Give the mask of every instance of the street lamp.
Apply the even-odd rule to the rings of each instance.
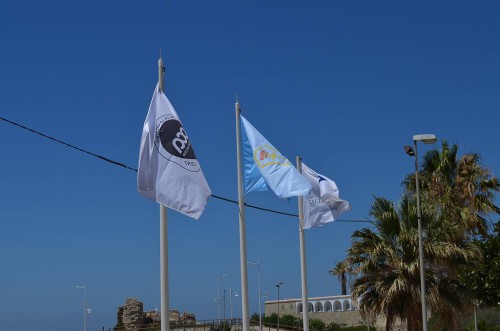
[[[220,311],[220,280],[228,276],[224,274],[225,275],[218,275],[217,278],[217,282],[218,288],[217,290],[218,294],[217,292],[218,312],[218,323],[220,326],[220,318],[221,320]]]
[[[247,264],[251,265],[255,265],[257,267],[258,283],[258,299],[259,317],[259,330],[262,330],[262,322],[261,303],[261,296],[260,277],[260,265],[259,258],[257,262],[251,262],[247,261]]]
[[[278,316],[277,327],[277,331],[279,331],[280,317],[280,308],[279,304],[280,296],[280,286],[283,285],[283,282],[279,281],[275,286],[277,287],[278,297],[277,304],[278,302]]]
[[[474,315],[474,330],[477,331],[478,331],[477,317],[476,310],[476,302],[477,301],[473,300],[473,305],[474,311],[473,309]]]
[[[411,146],[404,146],[405,152],[410,156],[415,156],[415,176],[416,186],[417,208],[418,233],[419,241],[419,263],[420,271],[421,291],[422,321],[423,331],[427,331],[427,313],[425,293],[426,293],[425,284],[425,274],[424,270],[423,249],[422,237],[421,216],[421,209],[420,202],[419,185],[418,168],[419,168],[417,148],[417,142],[422,142],[426,144],[431,144],[436,142],[438,140],[434,134],[423,134],[419,135],[413,135],[414,146],[414,150]]]
[[[213,300],[216,310],[218,309],[218,303],[219,299],[217,297],[213,299]],[[215,322],[215,319],[214,320]]]
[[[75,287],[81,289],[82,289],[84,294],[83,304],[84,326],[84,331],[86,331],[86,316],[87,312],[86,301],[86,286],[84,285],[79,285]]]
[[[223,292],[223,320],[225,324],[226,322],[226,314],[225,316],[226,310],[226,289],[224,289]]]
[[[230,311],[231,325],[233,322],[233,312],[232,297],[239,297],[238,293],[237,292],[232,290],[232,286],[230,283],[230,298],[229,296],[230,304]]]

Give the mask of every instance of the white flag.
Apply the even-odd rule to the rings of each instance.
[[[312,189],[308,196],[303,198],[304,220],[303,228],[307,229],[320,226],[327,223],[332,222],[346,211],[352,210],[349,203],[339,198],[339,191],[334,181],[324,176],[317,173],[303,163],[302,164],[302,175],[312,184]]]
[[[211,194],[211,191],[206,181],[187,134],[175,110],[167,98],[157,87],[154,93],[144,125],[141,141],[137,182],[139,193],[145,197],[198,220],[201,215]]]

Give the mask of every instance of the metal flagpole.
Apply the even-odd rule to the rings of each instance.
[[[307,289],[306,257],[305,249],[305,238],[304,231],[302,226],[304,221],[303,202],[303,197],[298,195],[299,224],[299,232],[300,250],[301,272],[302,298],[303,331],[309,331],[309,318],[308,314],[309,308],[307,298],[308,298]],[[297,168],[300,173],[302,173],[302,160],[300,156],[296,157]]]
[[[242,155],[241,151],[242,147],[241,139],[240,106],[237,98],[235,105],[236,121],[236,137],[237,159],[238,183],[238,197],[239,219],[240,245],[240,261],[241,283],[242,316],[243,327],[243,331],[249,331],[249,317],[248,294],[247,264],[246,243],[245,217],[243,183],[243,176]]]
[[[161,289],[161,331],[169,331],[169,301],[168,278],[168,238],[167,215],[167,208],[163,205],[160,204],[160,267]],[[164,90],[164,64],[161,55],[161,50],[160,53],[160,57],[158,61],[158,88],[162,93]]]

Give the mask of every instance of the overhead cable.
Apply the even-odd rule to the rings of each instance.
[[[128,166],[123,163],[119,162],[76,146],[33,129],[3,117],[0,117],[0,119],[7,123],[40,136],[47,139],[54,141],[65,146],[76,150],[112,164],[118,166],[125,168],[135,172],[139,171],[135,168]],[[294,217],[298,217],[298,215],[296,214],[279,211],[244,203],[246,207],[282,215]],[[211,196],[217,199],[235,204],[238,204],[238,201],[212,194]],[[334,220],[340,222],[368,222],[370,221],[358,220]]]

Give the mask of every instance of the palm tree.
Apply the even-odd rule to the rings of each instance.
[[[440,151],[432,150],[425,154],[421,166],[421,196],[423,204],[431,208],[438,226],[432,230],[436,231],[440,229],[440,239],[456,245],[463,245],[469,242],[477,235],[485,236],[488,232],[489,224],[493,222],[487,218],[500,214],[500,208],[495,205],[495,193],[500,191],[500,181],[486,168],[481,165],[479,155],[475,153],[467,153],[459,157],[457,145],[451,145],[443,140]],[[456,281],[465,270],[466,264],[454,263],[446,265],[440,260],[432,267],[447,275],[447,278]],[[441,319],[448,320],[451,328],[458,328],[458,312],[445,306],[433,311],[434,315],[442,315]],[[414,174],[407,176],[404,184],[407,195],[415,196],[415,185]],[[479,256],[477,260],[482,260]]]
[[[494,214],[500,215],[500,208],[494,204],[495,193],[500,191],[500,180],[492,175],[490,171],[480,165],[480,156],[475,153],[468,153],[458,157],[458,148],[456,144],[450,146],[447,142],[442,141],[441,151],[431,150],[424,155],[420,172],[421,194],[423,202],[427,205],[433,206],[441,222],[460,224],[462,228],[457,233],[452,233],[459,237],[455,239],[461,240],[477,234],[486,235],[488,228],[488,217]],[[411,195],[415,195],[415,185],[414,174],[410,174],[403,183],[407,193]]]
[[[360,311],[363,316],[382,314],[386,316],[386,329],[390,330],[398,318],[407,323],[409,331],[422,329],[420,293],[420,279],[418,247],[418,234],[415,199],[405,194],[398,206],[384,198],[376,198],[369,213],[374,219],[375,229],[365,228],[354,232],[352,245],[348,251],[347,261],[360,276],[353,281],[351,288],[354,295],[360,299]],[[448,278],[446,274],[434,269],[435,265],[449,265],[455,263],[464,263],[479,256],[476,247],[466,242],[455,243],[446,241],[443,230],[438,224],[431,209],[424,207],[422,211],[422,224],[426,231],[426,241],[424,247],[424,255],[426,259],[425,274],[429,306],[434,310],[441,306],[446,308],[441,310],[451,313],[464,310],[468,302],[468,292],[457,280]],[[452,317],[443,315],[447,320]]]
[[[342,295],[346,295],[347,293],[347,275],[351,275],[352,274],[352,270],[350,265],[345,260],[343,261],[339,261],[336,263],[334,268],[328,271],[332,276],[337,276],[341,284],[341,289]]]

